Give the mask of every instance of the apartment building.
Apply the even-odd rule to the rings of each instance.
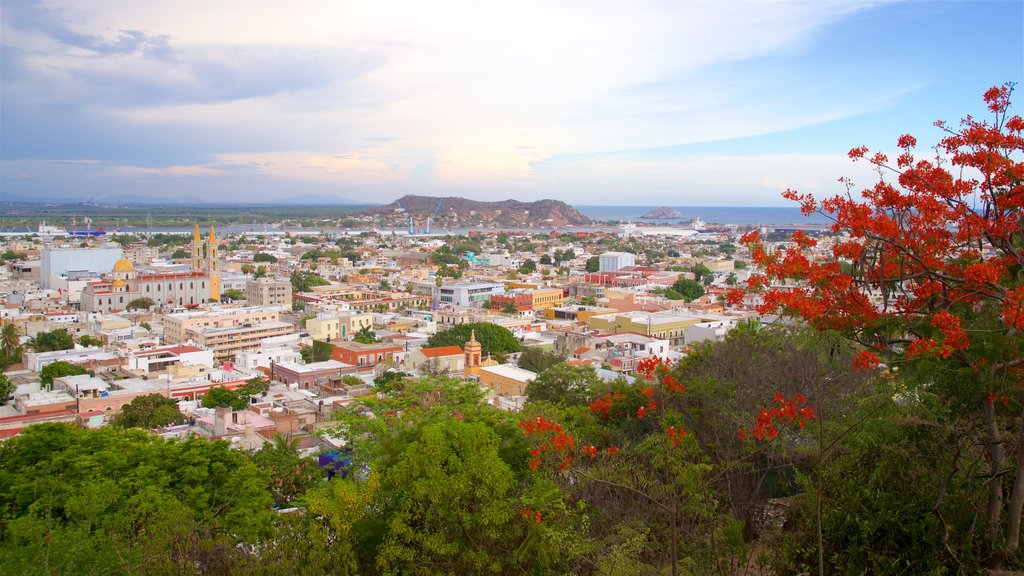
[[[164,333],[164,341],[171,344],[185,342],[190,339],[189,331],[210,328],[222,328],[256,324],[264,322],[279,321],[282,308],[278,306],[248,306],[236,308],[221,308],[207,311],[185,312],[165,315],[163,319]]]
[[[245,287],[245,296],[247,303],[251,306],[260,306],[277,305],[289,311],[292,305],[292,287],[289,279],[265,278],[247,280]]]

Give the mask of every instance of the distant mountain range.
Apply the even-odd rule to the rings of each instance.
[[[558,200],[546,199],[524,203],[513,199],[492,202],[472,200],[460,197],[441,197],[406,195],[396,201],[381,207],[366,209],[357,214],[363,216],[384,216],[399,222],[409,218],[420,221],[433,216],[435,224],[454,225],[475,225],[482,224],[505,225],[519,225],[528,224],[542,226],[588,225],[592,220],[570,205]]]

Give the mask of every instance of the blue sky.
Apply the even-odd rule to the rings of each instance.
[[[122,196],[259,202],[311,195],[384,203],[408,193],[491,199],[558,198],[574,204],[705,205],[788,205],[778,194],[787,186],[824,196],[835,192],[839,175],[866,185],[874,178],[864,166],[848,162],[846,152],[858,144],[890,151],[900,133],[914,133],[925,148],[941,136],[931,122],[985,114],[980,95],[989,87],[1024,76],[1024,1],[963,2],[693,1],[460,2],[0,2],[0,199],[35,198],[115,199]],[[1014,97],[1019,114],[1023,84]]]

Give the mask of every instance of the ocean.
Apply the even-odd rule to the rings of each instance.
[[[680,206],[670,207],[681,214],[681,218],[665,220],[660,219],[652,220],[639,218],[644,214],[659,208],[659,206],[615,206],[575,205],[576,209],[593,220],[601,222],[612,221],[631,221],[641,223],[667,223],[671,224],[686,223],[693,219],[698,218],[709,224],[768,225],[807,224],[827,225],[831,223],[828,219],[818,214],[804,216],[799,207],[725,207],[703,206]]]

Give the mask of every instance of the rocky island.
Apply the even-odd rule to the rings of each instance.
[[[639,217],[645,219],[673,219],[682,218],[682,214],[672,208],[665,206],[661,207],[646,213]]]

